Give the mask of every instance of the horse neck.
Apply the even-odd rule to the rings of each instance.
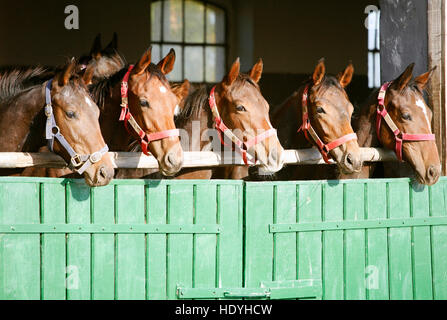
[[[358,139],[359,146],[364,148],[373,147],[378,147],[380,144],[377,138],[375,124],[376,126],[377,95],[374,93],[368,100],[364,107],[362,107],[360,115],[354,125]]]
[[[0,141],[0,151],[5,152],[18,152],[22,151],[33,152],[38,152],[39,148],[45,145],[44,133],[45,123],[45,118],[43,110],[45,103],[45,95],[43,86],[38,86],[16,96],[11,102],[6,105],[0,106],[0,134],[3,138]]]
[[[205,132],[206,131],[213,128],[213,117],[207,98],[206,102],[199,106],[199,110],[197,112],[193,112],[191,116],[184,120],[176,120],[176,128],[182,129],[186,131],[190,139],[190,146],[187,147],[190,148],[190,151],[199,151],[204,150],[208,146],[212,139],[207,139],[202,141],[202,137],[206,137]],[[188,96],[181,101],[179,104],[185,106],[187,100],[191,99],[194,94],[195,94],[199,88],[195,87],[190,89]],[[193,109],[196,106],[192,106]]]
[[[112,150],[117,151],[128,151],[128,147],[132,140],[132,138],[125,128],[123,121],[119,121],[121,110],[121,82],[119,82],[111,88],[109,93],[104,96],[104,101],[99,101],[98,97],[95,102],[100,106],[100,128],[105,141]]]

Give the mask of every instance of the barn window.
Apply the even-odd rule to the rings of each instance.
[[[172,81],[181,81],[186,78],[192,82],[203,83],[212,83],[220,81],[224,75],[226,67],[226,14],[225,10],[206,1],[188,0],[164,0],[151,2],[151,40],[153,47],[153,59],[158,60],[169,52],[172,47],[176,52],[176,61],[174,71],[167,77]]]
[[[379,88],[381,85],[380,55],[380,10],[376,10],[369,13],[367,22],[368,26],[368,88]]]

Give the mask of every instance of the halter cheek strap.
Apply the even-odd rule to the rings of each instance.
[[[167,130],[154,133],[148,134],[140,127],[135,119],[130,112],[128,105],[128,83],[131,72],[135,66],[131,65],[128,70],[123,79],[121,86],[121,96],[122,100],[121,107],[121,112],[120,116],[119,121],[124,121],[125,127],[129,134],[132,134],[138,137],[142,150],[144,154],[149,156],[148,147],[149,143],[153,141],[161,140],[166,138],[173,137],[179,137],[181,132],[177,129]]]
[[[50,151],[53,152],[54,140],[56,139],[69,155],[71,159],[68,165],[70,169],[82,175],[92,164],[99,162],[102,158],[109,150],[107,145],[99,151],[96,152],[89,155],[81,155],[77,154],[65,138],[61,133],[59,128],[56,123],[52,107],[51,90],[53,80],[49,80],[45,87],[45,97],[46,103],[45,110],[45,114],[47,118],[45,131],[46,137]]]
[[[326,144],[321,140],[316,132],[313,128],[310,121],[309,117],[308,106],[308,94],[310,87],[309,83],[304,89],[302,100],[302,124],[298,131],[298,132],[303,131],[306,138],[310,143],[314,143],[317,147],[321,154],[324,160],[327,164],[331,164],[330,157],[330,151],[344,144],[349,141],[353,140],[357,140],[357,135],[354,133],[348,134],[327,144]]]
[[[211,90],[209,98],[209,103],[214,119],[215,127],[217,130],[219,137],[223,146],[230,146],[226,143],[225,143],[223,135],[230,139],[234,145],[236,150],[240,153],[246,166],[249,165],[249,161],[253,161],[253,156],[248,153],[248,150],[254,146],[273,136],[276,136],[277,132],[274,128],[272,128],[253,138],[245,142],[241,141],[223,122],[218,110],[215,98],[215,86]]]
[[[378,141],[381,142],[380,131],[382,122],[382,118],[393,133],[395,140],[395,152],[397,157],[399,161],[403,161],[403,142],[408,141],[435,141],[435,134],[408,134],[401,132],[388,113],[385,106],[385,99],[387,90],[391,86],[392,82],[386,82],[381,88],[379,92],[378,99],[377,113],[376,122],[376,130]]]

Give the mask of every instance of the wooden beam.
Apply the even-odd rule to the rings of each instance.
[[[0,153],[0,168],[25,168],[29,167],[58,168],[65,168],[66,164],[64,160],[56,154],[50,153]],[[238,155],[227,155],[223,157],[219,154],[211,152],[184,152],[184,168],[212,167],[216,167],[236,165],[244,165],[242,158]],[[158,164],[155,158],[151,156],[146,156],[142,153],[130,152],[109,152],[115,164],[115,168],[128,169],[158,169]],[[284,156],[285,164],[291,165],[318,164],[325,164],[319,152],[315,149],[304,149],[302,150],[286,150]],[[362,148],[362,157],[365,162],[397,161],[396,157],[393,151],[389,150],[369,148]]]
[[[445,108],[446,102],[445,82],[446,68],[445,59],[446,55],[445,38],[446,34],[445,23],[445,1],[441,0],[428,0],[428,63],[430,69],[436,66],[437,70],[432,77],[428,91],[429,95],[430,103],[433,109],[433,130],[436,137],[437,145],[440,155],[442,163],[443,175],[447,174],[447,169],[446,128],[446,112]]]

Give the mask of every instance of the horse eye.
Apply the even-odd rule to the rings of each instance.
[[[141,106],[144,107],[149,107],[150,106],[148,101],[146,100],[141,100],[140,103]]]
[[[67,111],[66,114],[68,118],[72,119],[76,118],[76,113],[73,111]]]
[[[409,113],[406,113],[402,114],[402,117],[403,119],[411,121],[412,119],[411,115]]]
[[[318,112],[316,113],[324,114],[322,113],[326,113],[325,112],[324,108],[320,107],[317,107],[316,111]]]
[[[236,110],[239,112],[246,112],[247,111],[244,106],[240,105],[236,107]]]

